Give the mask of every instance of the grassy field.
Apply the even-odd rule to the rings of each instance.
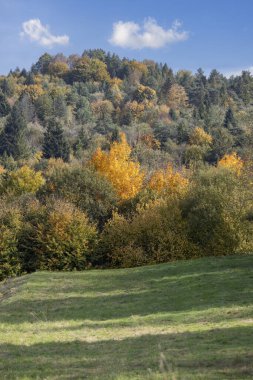
[[[253,379],[253,256],[235,256],[222,258],[211,258],[131,269],[117,270],[96,270],[87,272],[57,273],[40,272],[12,280],[0,286],[0,379],[130,379]]]

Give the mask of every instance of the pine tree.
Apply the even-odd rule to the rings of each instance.
[[[63,129],[61,125],[58,121],[54,120],[50,120],[48,123],[46,132],[44,136],[43,152],[43,156],[46,158],[50,158],[52,157],[57,158],[61,158],[65,161],[69,161],[70,150],[69,145],[64,135],[64,133]]]
[[[25,137],[26,124],[25,119],[19,106],[15,105],[7,119],[7,122],[3,131],[1,135],[0,144],[0,155],[6,154],[7,156],[11,156],[15,159],[19,159],[22,158],[27,157],[28,153],[28,148]]]
[[[237,124],[235,119],[234,116],[233,110],[229,106],[225,115],[224,122],[224,127],[232,132],[232,131],[237,129]]]
[[[10,111],[10,107],[7,100],[6,96],[3,94],[1,90],[0,91],[0,117],[4,117],[7,116]]]

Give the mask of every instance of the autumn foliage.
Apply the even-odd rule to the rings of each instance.
[[[189,181],[181,173],[174,170],[171,164],[168,164],[167,168],[164,170],[158,170],[154,172],[149,181],[149,186],[150,188],[158,193],[162,193],[164,191],[168,192],[169,194],[173,194],[182,195],[187,189]]]
[[[193,131],[190,136],[190,144],[193,145],[203,146],[204,145],[208,145],[212,143],[212,136],[207,133],[202,129],[204,128],[196,127]]]
[[[218,167],[223,167],[228,169],[234,172],[238,175],[240,175],[241,172],[243,167],[243,162],[241,158],[234,152],[233,153],[224,155],[220,161],[218,163]]]
[[[140,190],[143,184],[144,174],[141,170],[139,162],[134,162],[131,158],[131,149],[127,142],[125,134],[121,133],[120,138],[120,142],[114,142],[111,146],[109,152],[103,152],[100,147],[93,156],[91,161],[97,171],[107,178],[116,190],[117,193],[122,200],[126,200],[135,196]]]

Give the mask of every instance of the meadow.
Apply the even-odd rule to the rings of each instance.
[[[253,288],[252,255],[212,258],[205,258],[129,269],[95,270],[79,272],[37,272],[3,282],[0,287],[0,376],[2,380],[55,379],[118,379],[175,379],[253,379]]]

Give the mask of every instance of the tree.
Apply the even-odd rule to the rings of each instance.
[[[183,108],[187,107],[188,101],[188,97],[184,88],[184,87],[181,86],[177,84],[173,84],[169,90],[167,102],[168,106],[175,110],[180,110],[178,109]]]
[[[83,96],[79,96],[81,97],[78,97],[74,110],[77,121],[82,124],[88,123],[92,118],[92,114],[90,104],[87,98]]]
[[[207,133],[202,129],[204,128],[196,127],[192,132],[189,138],[189,140],[191,145],[207,146],[211,144],[212,142],[212,136]]]
[[[234,152],[233,153],[224,155],[218,162],[218,167],[222,167],[226,168],[231,171],[237,174],[238,175],[240,175],[244,164],[241,158]]]
[[[8,117],[7,122],[3,131],[1,135],[0,144],[0,155],[7,154],[5,155],[11,156],[15,159],[19,159],[22,158],[27,157],[28,153],[28,149],[25,137],[26,128],[27,128],[25,120],[22,111],[18,105],[15,105],[12,109],[11,113]]]
[[[40,121],[41,120],[43,122],[47,121],[53,114],[53,100],[51,96],[48,95],[50,94],[44,94],[38,98],[35,105],[36,105],[36,113]]]
[[[37,73],[46,74],[48,73],[49,66],[52,61],[53,61],[53,57],[49,54],[48,53],[44,53],[39,59],[36,64],[33,65],[31,70],[33,74],[34,73],[37,74]]]
[[[1,91],[0,89],[0,117],[4,117],[8,115],[11,109],[6,97]]]
[[[162,192],[171,195],[183,195],[186,191],[189,183],[188,179],[184,177],[181,173],[174,171],[172,165],[168,163],[166,170],[159,170],[153,173],[149,181],[148,186],[153,190],[161,194]]]
[[[50,62],[48,69],[49,74],[53,76],[57,76],[61,77],[68,72],[69,68],[67,64],[67,63],[60,61]]]
[[[191,132],[189,136],[189,143],[190,145],[186,148],[184,156],[185,160],[186,163],[196,168],[196,166],[201,165],[203,161],[206,157],[208,152],[210,151],[211,145],[213,140],[211,135],[204,131],[204,129],[200,127],[195,127]]]
[[[164,70],[164,67],[163,70],[164,75],[166,72],[166,78],[164,81],[164,82],[161,87],[160,94],[160,99],[162,103],[166,103],[168,98],[169,92],[171,88],[175,81],[172,69],[166,69],[166,65]]]
[[[133,95],[133,99],[140,103],[146,101],[153,101],[156,97],[156,91],[151,88],[147,86],[139,85],[135,91]]]
[[[107,70],[106,64],[98,59],[94,58],[90,58],[86,56],[77,61],[71,73],[73,83],[75,81],[87,82],[85,81],[96,81],[101,82],[110,80],[110,77]]]
[[[112,118],[112,114],[114,109],[113,104],[108,100],[96,100],[98,101],[92,103],[92,106],[91,104],[93,114],[96,121],[95,131],[98,133],[103,134],[107,134],[109,130],[110,131],[112,130],[113,126]]]
[[[65,164],[62,162],[50,162],[51,168],[46,173],[46,183],[40,194],[43,199],[45,199],[52,196],[63,199],[73,204],[87,214],[92,222],[97,223],[100,229],[111,216],[113,208],[116,207],[117,199],[116,193],[109,181],[98,173],[85,167],[72,168]],[[60,161],[59,159],[54,161]]]
[[[241,188],[239,178],[232,172],[224,168],[214,168],[214,167],[200,172],[193,182],[185,200],[182,204],[182,209],[183,215],[188,225],[188,229],[189,239],[200,247],[201,251],[206,255],[221,255],[232,254],[238,249],[245,238],[244,231],[244,222],[246,214],[245,194],[244,189]]]
[[[41,172],[36,172],[28,166],[25,165],[16,170],[6,173],[2,182],[0,186],[0,191],[6,193],[12,192],[16,195],[20,195],[24,193],[36,193],[39,189],[44,183],[45,181],[43,177]]]
[[[140,190],[142,186],[144,175],[145,174],[141,172],[139,163],[132,161],[130,157],[131,149],[127,142],[125,134],[121,133],[121,142],[116,141],[112,144],[109,152],[103,152],[99,147],[93,156],[91,162],[99,173],[106,177],[116,190],[120,198],[123,200],[129,199],[135,196]]]
[[[231,133],[234,135],[236,134],[238,130],[237,123],[235,119],[233,111],[231,107],[229,107],[226,112],[224,120],[224,128],[228,129],[230,132]]]
[[[191,104],[192,104],[196,107],[198,115],[201,117],[199,118],[204,118],[208,105],[208,95],[206,86],[207,82],[206,78],[202,69],[198,69],[197,73],[194,78],[194,80],[189,91],[189,100]]]
[[[61,158],[65,161],[69,161],[70,150],[69,145],[64,135],[64,133],[63,129],[61,125],[58,121],[54,120],[50,120],[48,123],[46,131],[44,138],[43,151],[43,156],[46,158],[50,158],[52,157],[57,158]]]

